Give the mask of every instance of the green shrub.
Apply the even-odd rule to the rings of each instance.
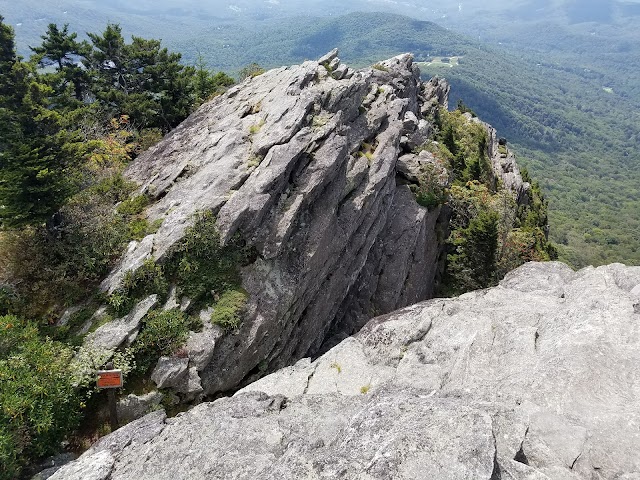
[[[124,183],[111,179],[97,185],[72,198],[57,216],[58,224],[54,227],[40,226],[7,232],[0,238],[0,271],[3,277],[11,279],[12,295],[11,312],[26,318],[41,318],[44,324],[55,319],[65,307],[81,302],[92,296],[99,282],[116,262],[129,240],[126,221],[122,216],[113,214],[113,204],[123,193]]]
[[[430,209],[437,206],[442,204],[442,202],[438,195],[434,191],[424,190],[419,187],[411,189],[415,195],[417,203],[425,208]]]
[[[150,234],[156,233],[160,227],[162,223],[162,219],[155,220],[151,225],[146,218],[135,218],[129,222],[127,226],[128,232],[128,239],[133,240],[141,240],[146,236]]]
[[[247,292],[239,288],[235,290],[229,290],[224,292],[214,306],[214,310],[211,316],[211,322],[221,327],[227,331],[235,330],[240,326],[242,319],[242,314],[246,305],[248,298]]]
[[[109,305],[117,315],[124,315],[132,308],[134,303],[148,295],[155,294],[162,296],[166,295],[169,289],[169,285],[164,273],[163,267],[151,259],[147,259],[138,269],[127,271],[123,278],[119,287],[109,296],[108,301]]]
[[[119,214],[123,215],[127,215],[131,216],[140,214],[149,204],[149,198],[145,195],[138,195],[128,199],[119,204],[116,210]]]
[[[78,424],[82,409],[82,398],[71,382],[70,362],[73,354],[72,349],[59,342],[40,337],[36,326],[12,316],[1,316],[0,321],[0,479],[18,478],[22,467],[32,460],[55,452],[66,435]]]
[[[439,174],[434,165],[428,164],[420,166],[420,173],[418,177],[419,182],[418,185],[412,185],[411,189],[414,194],[418,204],[428,209],[438,206],[444,203],[447,197],[445,188],[441,184]]]
[[[25,318],[41,319],[43,324],[55,321],[65,307],[79,303],[93,296],[100,281],[116,263],[130,239],[129,217],[114,212],[114,205],[127,199],[135,185],[127,181],[118,173],[103,178],[71,198],[55,217],[55,225],[45,225],[4,232],[0,237],[0,277],[11,279],[11,284],[3,286],[6,290],[2,303],[3,313],[11,312]]]
[[[149,228],[149,222],[145,219],[136,218],[131,221],[127,226],[129,238],[133,240],[140,240],[144,238],[148,234]]]
[[[377,63],[373,65],[372,64],[372,68],[377,70],[385,72],[389,72],[389,68],[381,64]]]
[[[449,112],[443,108],[438,111],[436,121],[439,128],[438,141],[448,149],[451,166],[454,176],[454,184],[463,185],[470,181],[476,180],[489,186],[492,176],[491,166],[487,150],[487,133],[482,124],[468,121],[461,110],[456,110]]]
[[[139,371],[144,372],[153,366],[159,357],[172,355],[185,343],[190,329],[195,327],[196,322],[178,309],[164,311],[152,311],[145,316],[140,332],[132,347],[136,358],[136,363]]]
[[[247,78],[253,78],[257,76],[262,75],[265,71],[259,64],[255,63],[251,63],[251,64],[241,69],[239,73],[239,77],[240,81],[241,81]]]
[[[210,305],[214,303],[215,297],[230,289],[236,289],[241,286],[240,267],[253,260],[254,251],[244,245],[239,236],[233,237],[226,246],[221,246],[220,236],[216,226],[216,218],[211,212],[203,212],[198,214],[193,226],[188,229],[182,239],[172,250],[166,263],[166,267],[169,277],[178,287],[178,294],[187,296],[197,305]]]
[[[126,314],[137,300],[154,293],[164,296],[168,291],[169,284],[175,284],[178,289],[178,295],[190,297],[194,308],[214,303],[214,298],[229,289],[237,289],[241,286],[240,267],[252,259],[254,251],[246,247],[239,237],[232,238],[225,247],[221,246],[219,233],[217,229],[215,216],[210,213],[198,213],[192,227],[187,229],[182,239],[171,249],[162,265],[156,263],[152,260],[145,261],[143,265],[134,271],[127,272],[117,290],[107,300],[116,315]]]

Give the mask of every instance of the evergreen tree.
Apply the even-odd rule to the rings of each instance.
[[[195,70],[193,76],[194,102],[195,106],[199,106],[206,101],[212,96],[223,91],[227,87],[231,86],[235,83],[234,79],[222,72],[214,74],[208,69],[203,57],[199,52],[195,66]]]
[[[75,158],[65,131],[60,126],[61,115],[50,107],[49,97],[53,89],[40,81],[33,64],[23,62],[15,53],[14,34],[11,28],[0,21],[0,30],[2,74],[0,80],[0,218],[3,226],[19,226],[43,221],[60,207],[69,193],[71,184],[65,170]]]
[[[41,37],[43,41],[40,47],[29,47],[33,52],[42,56],[41,64],[44,66],[54,64],[58,72],[62,72],[65,67],[75,64],[74,56],[81,56],[84,52],[83,45],[77,41],[77,33],[68,33],[68,23],[60,30],[56,24],[51,23],[48,26],[47,32]]]
[[[14,64],[18,61],[15,50],[14,37],[13,29],[8,25],[4,24],[4,17],[0,15],[0,99],[7,99],[7,97],[12,95],[14,89],[12,72]]]
[[[180,64],[181,54],[169,53],[166,48],[161,48],[160,40],[149,40],[133,36],[131,44],[125,44],[120,25],[110,24],[102,34],[89,34],[93,47],[83,63],[94,79],[92,87],[95,98],[110,109],[113,116],[127,115],[136,127],[156,127],[168,131],[182,121],[190,113],[192,102],[192,86],[191,79],[194,73],[193,68],[187,68]]]
[[[56,65],[57,75],[49,75],[48,82],[56,91],[63,95],[68,85],[72,85],[74,98],[79,101],[83,100],[89,81],[86,71],[79,64],[79,60],[87,53],[89,46],[87,42],[77,42],[77,33],[69,33],[67,23],[60,29],[56,24],[50,23],[46,33],[41,36],[43,42],[39,47],[29,47],[37,56],[36,58],[40,66]]]
[[[474,218],[470,222],[465,234],[466,238],[463,248],[467,263],[472,273],[472,277],[477,283],[478,287],[485,288],[493,285],[495,280],[496,266],[496,255],[498,248],[498,214],[493,211],[482,211]]]

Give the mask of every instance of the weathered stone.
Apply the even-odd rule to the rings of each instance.
[[[307,393],[310,379],[313,377],[316,367],[309,358],[305,358],[296,363],[294,366],[286,367],[278,371],[278,376],[270,375],[262,378],[237,392],[234,396],[253,391],[259,391],[271,395],[277,392],[289,397],[300,395]]]
[[[52,480],[106,480],[110,477],[115,461],[115,459],[107,449],[93,455],[87,456],[83,456],[76,461],[61,468],[48,479]]]
[[[222,337],[224,332],[218,327],[209,323],[210,314],[209,314],[204,327],[201,332],[190,332],[189,336],[186,343],[186,349],[188,353],[189,360],[189,364],[196,367],[198,371],[202,370],[208,365],[212,358],[215,349],[216,341]]]
[[[158,388],[178,388],[187,380],[188,374],[189,358],[171,357],[161,357],[158,361],[151,375],[151,380],[155,382]]]
[[[162,410],[157,410],[116,430],[116,431],[102,438],[80,457],[82,458],[93,455],[100,452],[107,451],[117,458],[121,454],[123,450],[132,445],[142,445],[154,438],[165,428],[166,413]]]
[[[32,475],[31,480],[46,480],[48,479],[61,468],[63,467],[61,466],[53,466],[55,467],[51,467],[44,469],[33,476]]]
[[[339,64],[332,73],[334,79],[339,80],[345,78],[347,73],[349,69],[347,65],[345,64]]]
[[[133,394],[131,394],[119,400],[117,406],[117,413],[119,421],[123,423],[127,423],[142,417],[151,411],[159,408],[163,398],[163,396],[160,392],[154,391],[140,396]]]
[[[108,315],[107,310],[107,306],[103,305],[96,310],[93,314],[77,332],[78,335],[84,335],[88,333],[93,325],[101,323]]]
[[[529,196],[530,184],[523,181],[514,154],[509,149],[506,153],[501,153],[501,148],[506,150],[506,143],[500,144],[496,129],[474,117],[472,121],[480,123],[486,128],[488,140],[487,151],[492,163],[492,170],[495,184],[499,179],[505,187],[516,193],[516,199],[518,203],[522,205],[527,204],[530,200]]]
[[[318,63],[321,65],[332,61],[337,57],[339,52],[337,48],[335,48],[323,56],[318,59]]]
[[[407,111],[404,117],[403,124],[403,133],[408,134],[412,133],[417,129],[418,123],[418,119],[416,116],[416,114],[411,111]]]
[[[143,447],[145,443],[158,436],[165,427],[166,414],[163,410],[159,410],[129,424],[102,438],[81,456],[78,460],[59,469],[50,479],[55,480],[109,480],[115,462],[126,448]]]
[[[417,129],[408,137],[407,147],[411,150],[413,150],[425,144],[433,136],[434,128],[432,124],[421,118],[421,120],[419,120]]]
[[[64,326],[68,323],[72,316],[83,308],[83,306],[79,305],[81,306],[74,306],[66,309],[58,320],[56,324],[56,326]]]
[[[191,337],[189,367],[196,367],[206,396],[232,390],[265,370],[271,371],[326,349],[326,338],[344,338],[372,317],[429,298],[442,264],[438,260],[445,237],[448,209],[419,207],[407,186],[402,184],[398,159],[408,145],[412,145],[433,127],[420,115],[426,101],[430,110],[446,103],[449,86],[437,79],[424,86],[411,55],[403,54],[381,62],[381,67],[360,70],[352,75],[339,62],[336,51],[317,62],[308,61],[299,66],[276,68],[234,87],[202,106],[160,142],[136,158],[124,174],[153,200],[146,210],[149,221],[163,220],[157,232],[132,247],[102,286],[107,292],[117,287],[126,272],[150,258],[161,262],[192,225],[197,211],[213,211],[223,244],[237,235],[257,251],[255,262],[242,268],[242,286],[250,296],[238,331],[213,337],[208,333]],[[201,316],[205,325],[209,324],[211,310],[206,305]],[[176,308],[179,300],[172,298],[166,307]],[[336,66],[331,77],[323,64]],[[130,342],[137,330],[125,338]]]
[[[174,285],[170,289],[168,297],[162,309],[165,310],[169,310],[178,309],[183,312],[187,311],[191,305],[191,300],[187,297],[183,297],[180,299],[178,299],[177,294],[177,289]]]
[[[450,86],[446,80],[434,77],[424,84],[423,83],[421,93],[423,101],[420,111],[421,111],[422,115],[428,118],[433,118],[437,111],[442,106],[448,109],[448,102],[450,90]]]
[[[127,251],[121,260],[119,265],[100,285],[101,290],[110,294],[114,292],[121,283],[127,271],[136,271],[145,261],[151,257],[153,246],[153,235],[148,235],[139,242],[133,240],[129,245]]]
[[[250,479],[346,478],[353,479],[506,479],[519,480],[616,478],[635,479],[640,473],[640,391],[640,323],[633,309],[633,292],[640,268],[616,265],[573,271],[561,263],[529,263],[510,273],[500,286],[450,299],[433,299],[369,321],[356,336],[349,338],[314,361],[304,360],[249,385],[233,397],[202,404],[171,420],[142,441],[111,450],[109,480],[182,479],[201,478]],[[87,478],[98,478],[106,459],[96,458],[95,472],[88,467],[85,456],[95,454],[95,449],[65,469],[82,469]]]
[[[71,453],[61,453],[47,459],[39,465],[38,469],[42,469],[30,479],[32,480],[44,480],[48,479],[62,467],[78,458],[77,454]]]
[[[129,314],[124,317],[111,321],[101,326],[94,332],[87,336],[85,343],[91,345],[109,350],[114,350],[123,344],[130,345],[136,337],[142,319],[157,302],[157,295],[154,294],[139,302],[132,310]]]
[[[203,391],[200,378],[196,367],[192,367],[188,369],[187,374],[184,379],[174,390],[179,393],[183,394],[185,401],[189,402],[199,397],[199,396]]]

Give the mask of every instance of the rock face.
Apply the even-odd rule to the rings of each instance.
[[[255,382],[233,397],[199,405],[188,412],[163,423],[161,413],[156,412],[116,432],[51,478],[71,480],[88,478],[117,480],[217,478],[232,479],[310,479],[333,478],[358,479],[640,479],[640,314],[635,310],[640,300],[640,267],[611,266],[573,271],[561,263],[529,263],[507,275],[498,287],[466,294],[458,298],[431,300],[370,321],[356,336],[347,339],[313,362],[307,359]]]
[[[200,335],[188,368],[195,367],[206,395],[232,390],[260,367],[272,370],[319,351],[329,332],[351,333],[372,317],[431,297],[448,220],[439,207],[428,210],[417,205],[406,181],[398,181],[398,159],[404,155],[404,166],[416,159],[406,151],[424,141],[433,128],[422,116],[421,109],[447,103],[448,85],[439,79],[424,85],[409,53],[356,72],[342,65],[335,50],[319,60],[273,70],[242,83],[202,107],[151,150],[138,157],[125,174],[153,199],[147,211],[150,222],[163,220],[158,232],[132,244],[118,266],[101,285],[108,294],[117,288],[126,271],[139,267],[149,257],[161,263],[174,244],[179,241],[199,211],[213,211],[224,243],[237,233],[258,250],[258,260],[242,272],[243,286],[249,294],[249,307],[239,330],[233,334]],[[124,340],[124,329],[118,328],[118,339]],[[108,324],[102,330],[114,330]]]
[[[528,182],[524,182],[521,176],[519,167],[516,161],[515,156],[506,146],[506,140],[502,146],[497,135],[497,130],[490,125],[481,121],[487,130],[488,148],[489,157],[492,163],[492,168],[494,175],[494,182],[501,181],[505,187],[515,193],[518,204],[527,204],[529,201],[529,191],[531,186]],[[475,121],[479,121],[476,117]]]
[[[371,318],[432,297],[442,267],[443,245],[448,235],[449,210],[443,206],[420,207],[410,189],[425,165],[439,174],[442,188],[449,184],[448,172],[429,151],[417,151],[435,132],[430,120],[439,107],[448,103],[449,85],[437,77],[424,84],[410,54],[404,54],[356,72],[341,64],[336,49],[315,62],[272,70],[246,81],[203,106],[153,148],[136,159],[125,174],[153,199],[146,212],[150,223],[162,220],[158,232],[130,245],[120,263],[102,283],[103,291],[113,293],[127,273],[152,259],[161,263],[201,211],[214,212],[223,243],[238,235],[257,250],[257,260],[242,270],[242,285],[250,298],[239,329],[231,334],[209,324],[211,307],[203,309],[204,330],[190,335],[187,346],[188,358],[181,359],[179,378],[163,378],[166,364],[155,371],[158,384],[194,396],[210,396],[231,390],[304,357],[315,356],[361,328]],[[90,341],[112,349],[132,342],[142,319],[135,313],[105,325],[93,334]],[[494,174],[521,199],[527,191],[512,156],[502,163],[495,131],[489,127],[488,155],[493,159]],[[190,308],[190,299],[177,300],[175,287],[164,308]],[[151,305],[148,298],[135,307],[143,316]]]

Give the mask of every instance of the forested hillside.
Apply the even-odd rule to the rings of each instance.
[[[90,41],[78,41],[76,34],[66,27],[50,24],[28,62],[16,55],[13,30],[0,19],[0,406],[0,479],[16,478],[28,458],[38,458],[59,449],[59,441],[77,426],[92,390],[93,374],[70,364],[77,338],[69,333],[88,317],[81,311],[63,325],[52,327],[63,309],[95,296],[97,284],[119,257],[129,241],[141,238],[158,227],[140,215],[147,199],[143,196],[127,199],[136,186],[122,177],[123,169],[133,158],[186,118],[200,104],[235,81],[222,73],[214,74],[203,67],[184,67],[179,54],[170,52],[157,41],[136,37],[125,41],[118,25],[109,24],[102,32],[89,34]],[[98,359],[90,357],[87,365]]]
[[[413,52],[418,60],[428,61],[434,57],[463,57],[451,63],[422,66],[426,76],[436,73],[452,79],[454,100],[460,98],[510,140],[521,160],[540,181],[550,200],[551,236],[560,246],[560,258],[578,266],[616,261],[640,264],[640,230],[635,212],[640,208],[638,189],[640,87],[636,79],[640,60],[638,9],[631,3],[603,0],[590,9],[578,11],[563,1],[515,2],[507,7],[498,2],[487,2],[483,7],[435,2],[428,10],[417,4],[402,6],[372,2],[368,7],[406,13],[421,18],[428,18],[481,36],[465,37],[431,23],[383,13],[354,13],[341,17],[329,16],[314,18],[309,15],[338,13],[365,6],[357,2],[344,6],[325,2],[323,11],[315,1],[308,4],[303,17],[289,18],[302,12],[295,2],[266,3],[242,2],[229,6],[223,2],[141,3],[137,6],[115,5],[92,8],[89,3],[68,0],[64,10],[53,4],[34,9],[10,5],[23,52],[44,28],[44,17],[59,22],[78,19],[71,28],[81,33],[95,28],[102,15],[122,23],[125,34],[153,35],[160,30],[167,45],[182,53],[185,63],[194,65],[201,53],[210,67],[233,73],[254,62],[266,68],[295,63],[318,56],[337,45],[343,58],[354,65],[365,65],[404,51]]]

